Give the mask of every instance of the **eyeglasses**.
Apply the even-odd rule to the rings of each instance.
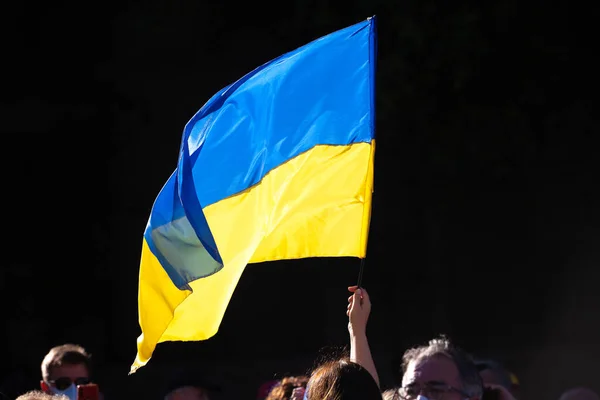
[[[428,383],[421,386],[415,384],[403,387],[398,390],[400,397],[404,400],[414,400],[421,394],[431,400],[443,400],[448,393],[453,392],[460,394],[465,398],[469,398],[470,396],[461,390],[445,384],[437,384]]]
[[[71,384],[75,383],[75,386],[83,385],[91,383],[91,379],[84,377],[78,377],[73,380],[68,377],[61,377],[54,380],[49,380],[48,382],[59,390],[64,390],[71,386]]]

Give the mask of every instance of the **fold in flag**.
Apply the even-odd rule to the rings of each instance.
[[[137,355],[130,374],[148,362],[157,344],[166,341],[203,341],[216,334],[236,285],[247,264],[268,261],[314,257],[365,257],[371,210],[374,150],[374,90],[376,30],[374,17],[320,38],[261,66],[217,93],[194,115],[184,128],[177,167],[156,198],[144,233],[139,278],[139,321],[142,333],[137,342]]]

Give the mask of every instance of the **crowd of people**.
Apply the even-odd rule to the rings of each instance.
[[[354,286],[349,288],[350,293],[347,310],[350,351],[348,355],[327,360],[319,365],[307,375],[291,376],[268,382],[257,388],[256,400],[469,400],[522,400],[519,391],[519,379],[496,360],[478,359],[454,345],[451,340],[443,336],[435,338],[420,346],[406,350],[402,359],[402,378],[399,387],[382,388],[367,338],[367,324],[371,309],[370,297],[365,289]],[[90,354],[80,345],[64,344],[51,349],[42,361],[40,387],[20,395],[16,400],[103,400],[103,393],[94,382]],[[213,400],[214,389],[211,385],[189,380],[173,381],[164,395],[164,400]],[[598,394],[586,387],[566,388],[559,400],[600,400]],[[83,388],[95,388],[96,392],[84,391]]]

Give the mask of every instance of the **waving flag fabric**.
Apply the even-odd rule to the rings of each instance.
[[[248,263],[310,257],[365,256],[371,209],[374,145],[375,18],[370,19],[330,34],[268,62],[217,93],[194,115],[184,128],[178,164],[156,199],[144,234],[139,279],[139,320],[142,332],[138,340],[138,352],[130,372],[146,364],[159,342],[205,340],[215,335],[240,276]]]

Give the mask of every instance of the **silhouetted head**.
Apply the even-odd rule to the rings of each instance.
[[[600,396],[597,393],[590,389],[585,387],[577,387],[566,390],[560,397],[559,400],[600,400]]]
[[[165,396],[164,400],[209,400],[208,393],[204,388],[196,386],[183,386],[174,389]]]
[[[190,369],[183,367],[184,368],[174,370],[171,378],[167,380],[167,386],[165,391],[164,400],[210,400],[213,396],[221,391],[221,387],[213,382],[201,371]]]

